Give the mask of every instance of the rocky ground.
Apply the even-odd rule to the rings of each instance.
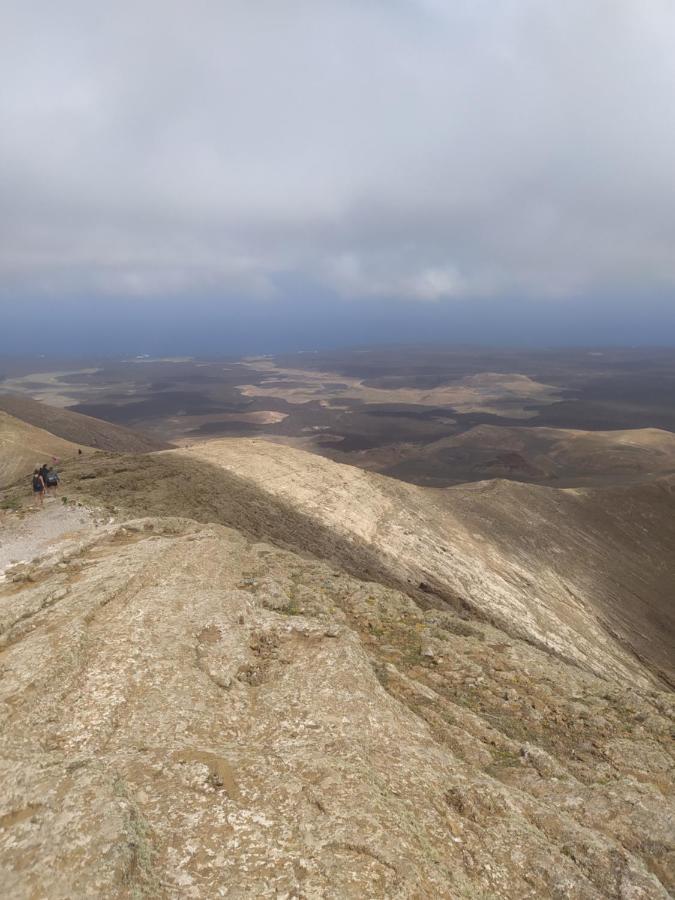
[[[0,513],[0,580],[4,577],[5,570],[13,564],[27,562],[47,551],[63,538],[74,532],[80,532],[83,527],[94,523],[96,519],[88,509],[62,502],[62,497],[53,493],[44,500],[44,506],[23,507],[19,510]]]
[[[527,534],[508,552],[495,537],[464,605],[427,588],[401,574],[414,572],[412,543],[384,544],[398,533],[370,527],[391,517],[395,494],[354,486],[341,466],[323,480],[331,520],[311,514],[313,475],[305,471],[306,498],[276,471],[275,491],[240,476],[173,453],[145,458],[103,456],[75,463],[65,471],[68,516],[92,509],[76,533],[64,534],[33,561],[12,565],[0,590],[0,895],[15,898],[366,898],[667,898],[675,888],[675,809],[672,798],[674,697],[656,673],[604,631],[605,644],[589,660],[567,654],[485,615],[489,585],[525,569]],[[444,534],[448,550],[460,558],[490,509],[496,523],[505,521],[498,492],[454,513],[458,531]],[[399,516],[425,530],[438,512],[413,505]],[[548,547],[542,506],[527,512]],[[523,580],[520,601],[530,609],[538,593]],[[237,520],[236,530],[213,521],[228,515]],[[183,505],[184,517],[169,514],[169,504]],[[399,570],[389,560],[396,548],[403,559]],[[557,584],[551,573],[542,572],[542,586]]]

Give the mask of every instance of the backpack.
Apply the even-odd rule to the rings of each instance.
[[[57,486],[59,482],[59,475],[55,472],[49,472],[46,477],[45,482],[47,486]]]

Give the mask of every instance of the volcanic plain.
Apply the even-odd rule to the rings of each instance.
[[[235,359],[158,358],[0,361],[0,409],[77,443],[79,431],[59,425],[57,411],[82,414],[126,428],[128,451],[187,445],[221,437],[260,437],[314,452],[332,459],[417,484],[439,487],[497,477],[562,487],[627,483],[675,472],[675,353],[668,349],[489,350],[484,348],[397,347],[303,353]],[[114,445],[100,436],[96,447],[120,450],[118,435]],[[55,411],[48,419],[35,411],[46,406]],[[138,447],[128,437],[136,431]]]

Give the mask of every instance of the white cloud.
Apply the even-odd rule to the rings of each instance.
[[[675,7],[667,0],[454,0],[244,2],[127,0],[105,6],[69,0],[28,4],[4,0],[0,52],[0,275],[5,295],[38,291],[143,296],[200,292],[271,294],[286,275],[328,288],[347,298],[390,297],[430,301],[521,294],[559,298],[571,293],[672,287],[675,282],[675,116],[671,96],[675,75]]]

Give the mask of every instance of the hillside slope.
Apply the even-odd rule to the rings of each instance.
[[[675,579],[675,479],[667,478],[651,484],[604,490],[560,490],[502,481],[485,482],[441,490],[420,488],[263,440],[225,439],[192,446],[165,455],[201,459],[246,479],[255,489],[283,502],[345,542],[368,549],[399,584],[410,584],[481,616],[592,671],[645,682],[644,659],[663,677],[673,682],[675,619],[672,603],[672,585]]]
[[[78,449],[77,445],[58,437],[44,430],[25,423],[0,410],[0,488],[7,486],[23,476],[28,476],[36,466],[46,462],[51,464],[52,457],[65,458],[77,455]]]
[[[423,445],[411,445],[392,451],[390,460],[384,453],[380,464],[373,467],[382,473],[430,486],[500,477],[555,486],[593,486],[635,483],[660,475],[675,474],[675,434],[655,428],[605,431],[585,431],[559,428],[480,425],[456,435]],[[372,452],[373,459],[377,464],[377,452]]]
[[[636,898],[665,900],[675,885],[672,821],[672,694],[628,684],[609,673],[601,679],[480,621],[469,624],[450,610],[420,609],[409,597],[391,588],[354,579],[324,562],[300,557],[217,525],[167,518],[88,527],[34,563],[13,568],[0,588],[0,894],[14,898],[249,898],[498,898]]]
[[[141,453],[164,449],[170,445],[133,430],[61,408],[52,407],[25,396],[0,392],[0,410],[65,440],[81,445],[103,450],[122,453]]]

